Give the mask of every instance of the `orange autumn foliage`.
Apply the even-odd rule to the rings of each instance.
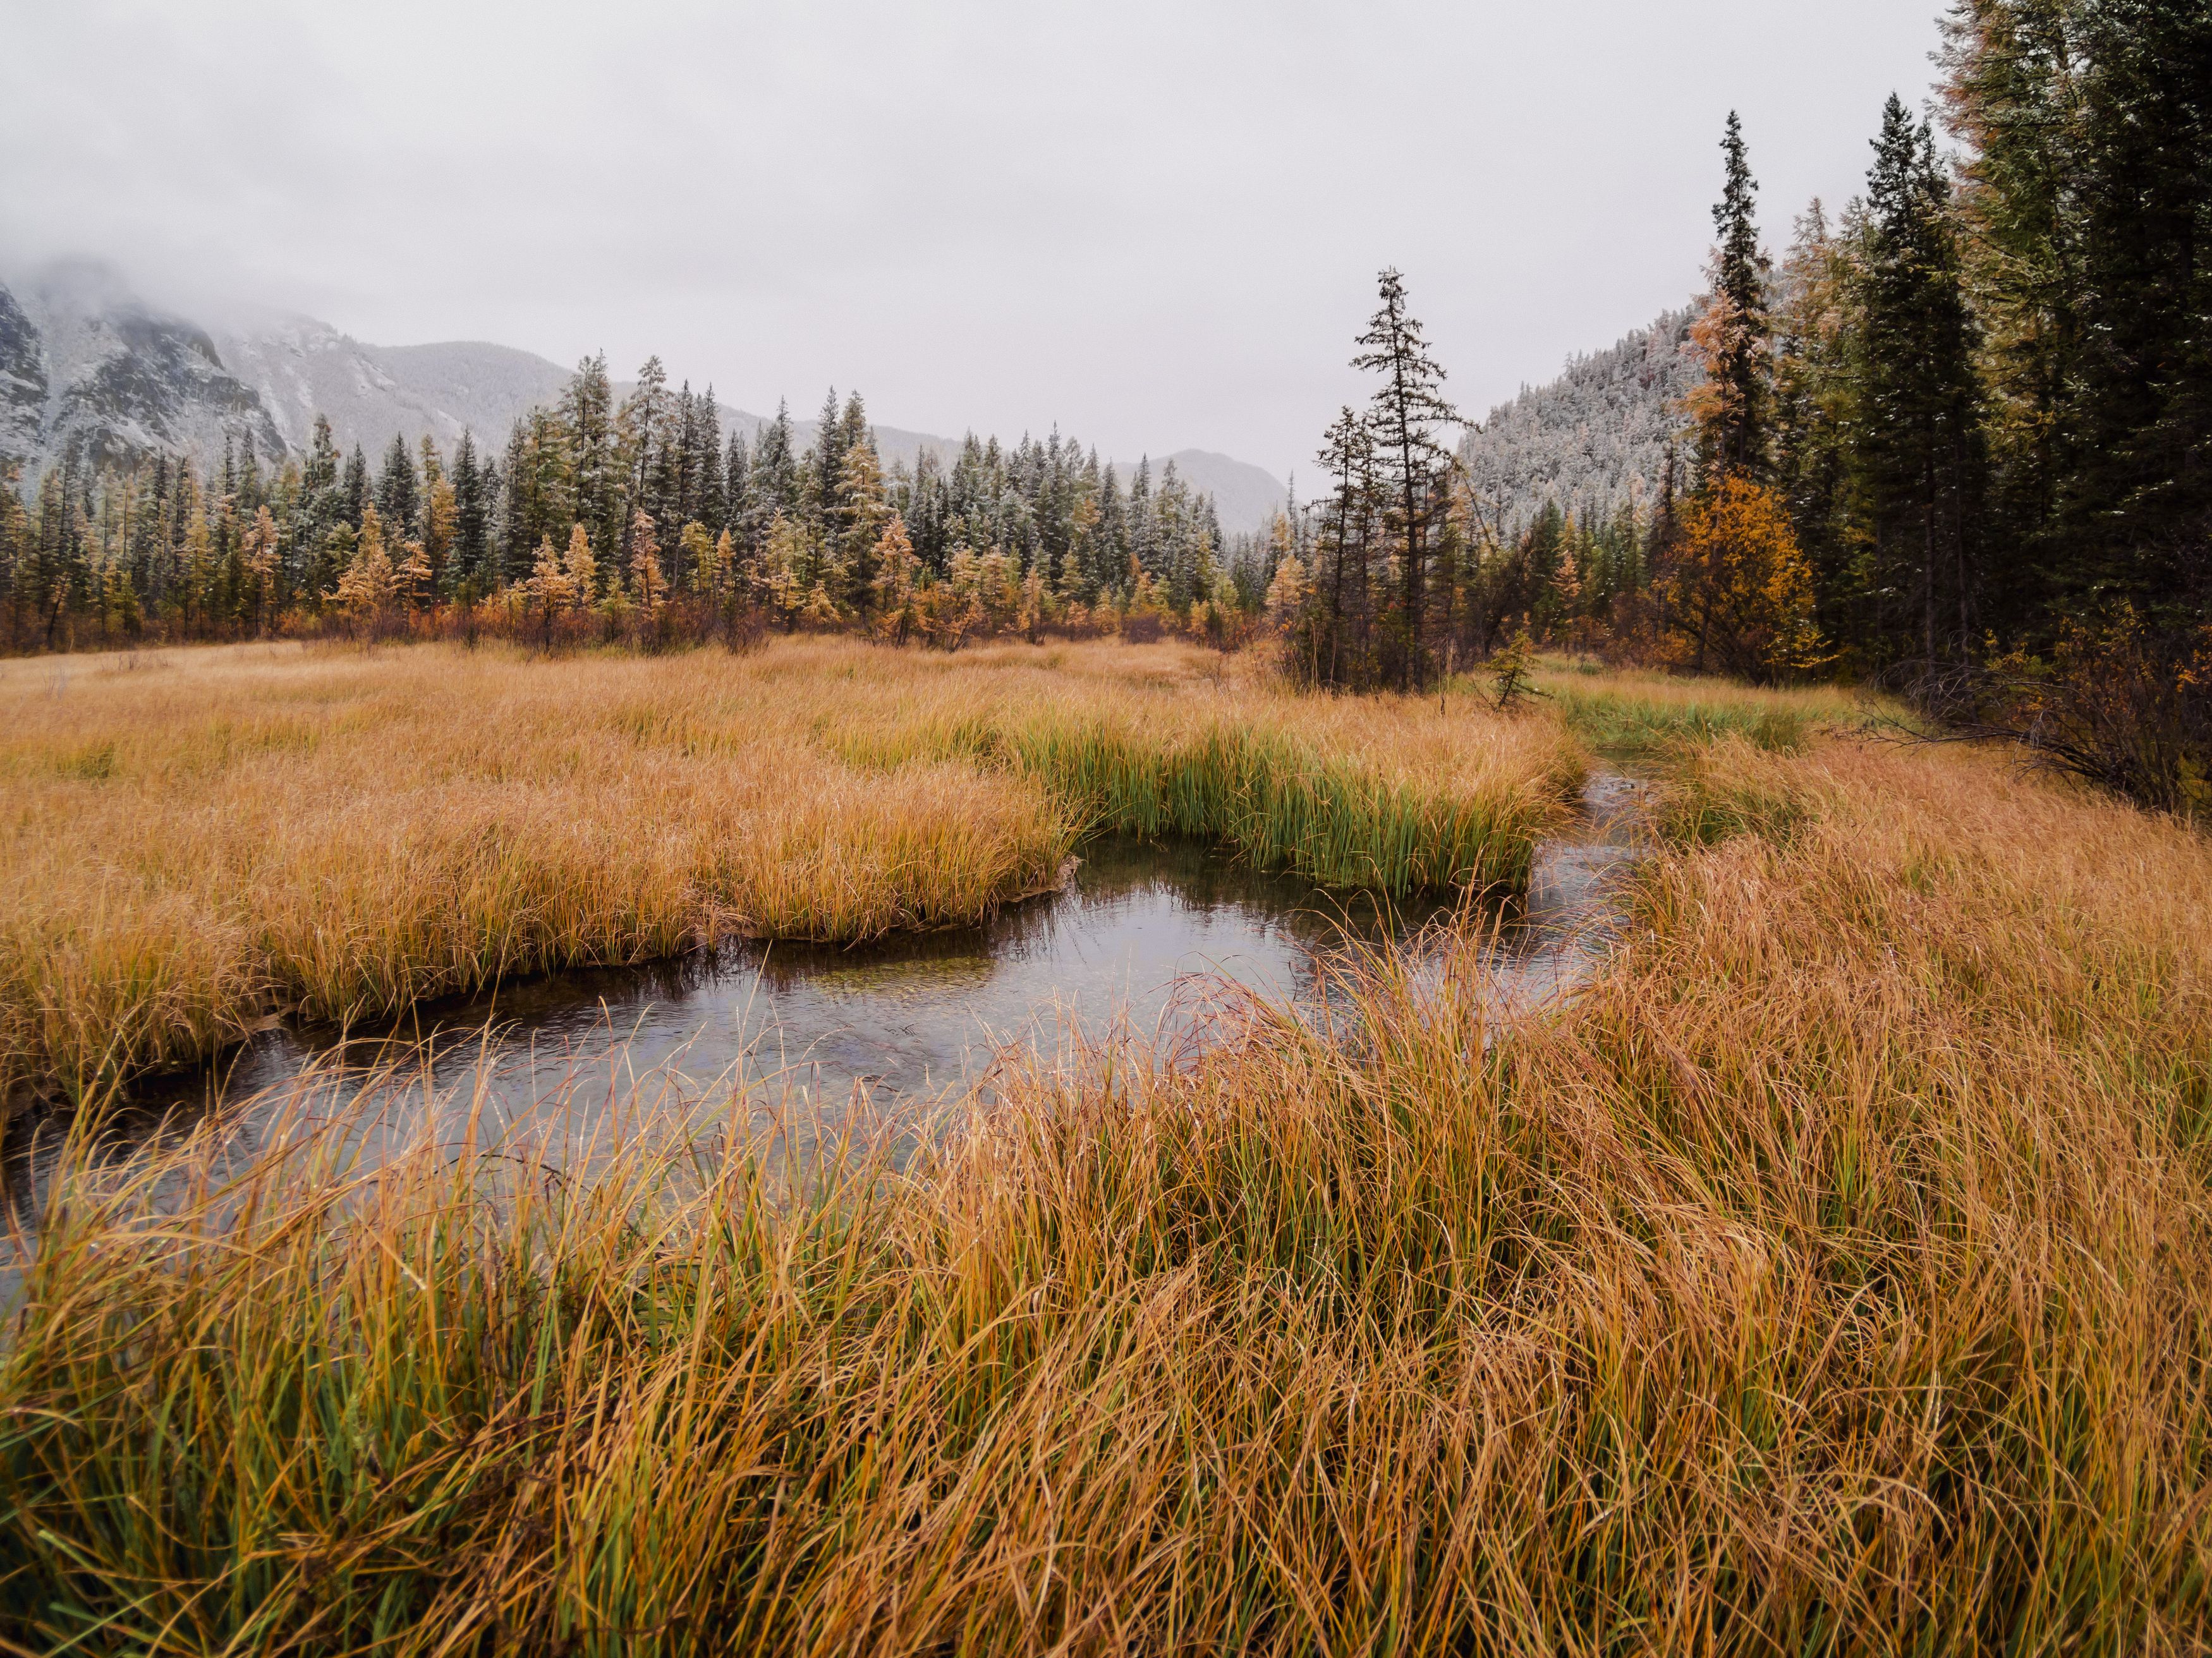
[[[1672,665],[1702,671],[1717,670],[1763,683],[1814,668],[1828,658],[1815,619],[1813,573],[1798,546],[1783,501],[1775,492],[1734,473],[1725,474],[1692,501],[1682,513],[1681,535],[1656,581],[1661,652]]]

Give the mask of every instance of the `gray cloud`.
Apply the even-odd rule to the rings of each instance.
[[[1553,0],[1553,3],[1202,3],[488,4],[0,0],[0,269],[81,251],[115,260],[149,292],[186,307],[246,301],[309,311],[377,343],[483,337],[568,360],[603,347],[623,374],[649,351],[742,406],[811,408],[828,383],[863,390],[879,419],[918,429],[1068,430],[1122,455],[1195,445],[1301,471],[1334,406],[1361,392],[1345,363],[1381,264],[1400,265],[1470,414],[1680,301],[1698,280],[1725,111],[1742,109],[1775,240],[1808,197],[1856,190],[1884,96],[1925,96],[1939,0]]]

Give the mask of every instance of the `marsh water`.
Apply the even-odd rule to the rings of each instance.
[[[259,1124],[308,1104],[316,1115],[346,1112],[371,1088],[386,1112],[397,1098],[446,1125],[505,1133],[556,1118],[562,1133],[596,1135],[624,1114],[727,1109],[729,1101],[833,1117],[858,1101],[923,1103],[989,1081],[1003,1056],[1128,1036],[1157,1064],[1205,1044],[1241,995],[1328,1018],[1349,950],[1433,952],[1452,926],[1480,930],[1486,992],[1504,1014],[1536,1008],[1585,975],[1613,931],[1615,875],[1632,852],[1636,783],[1608,772],[1592,779],[1575,827],[1540,848],[1529,894],[1509,907],[1467,914],[1434,902],[1391,905],[1253,869],[1217,849],[1185,842],[1106,841],[1090,845],[1063,890],[1008,908],[982,928],[900,937],[854,948],[786,944],[733,946],[643,968],[562,973],[504,986],[495,993],[420,1005],[402,1021],[368,1029],[284,1026],[264,1033],[210,1069],[147,1084],[103,1130],[117,1151],[173,1133],[215,1112],[250,1151]],[[27,1219],[66,1138],[66,1118],[31,1113],[11,1125],[3,1155],[9,1207]]]

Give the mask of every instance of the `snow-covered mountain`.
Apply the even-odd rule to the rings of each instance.
[[[307,448],[318,412],[328,417],[341,448],[358,443],[374,453],[398,434],[411,445],[426,434],[448,449],[465,429],[495,449],[520,414],[557,398],[571,371],[532,353],[482,342],[453,342],[406,347],[379,347],[357,341],[320,321],[301,316],[274,316],[216,331],[212,339],[226,366],[256,389],[291,449]]]
[[[87,262],[51,266],[12,290],[0,284],[0,461],[18,461],[30,477],[70,449],[96,465],[161,452],[210,459],[228,441],[271,461],[307,449],[318,412],[328,417],[341,449],[360,445],[374,457],[398,434],[411,446],[426,434],[447,449],[465,428],[483,448],[498,449],[517,418],[557,398],[574,370],[526,351],[478,341],[386,347],[360,342],[323,322],[297,314],[264,314],[208,330],[147,306],[110,270]],[[1155,480],[1170,459],[1194,490],[1213,495],[1222,526],[1231,532],[1260,529],[1283,501],[1285,487],[1261,469],[1212,452],[1188,449],[1151,458]],[[873,430],[885,463],[913,465],[925,451],[950,465],[963,440],[878,424]],[[765,417],[724,405],[723,428],[756,436]],[[812,440],[813,422],[793,422],[800,443]],[[1125,483],[1135,463],[1118,464]]]
[[[227,440],[273,459],[286,452],[283,435],[254,389],[226,368],[210,335],[192,323],[148,307],[100,265],[74,262],[52,266],[16,291],[0,287],[0,459],[38,466],[70,451],[95,466],[153,452],[206,454],[219,452]]]
[[[1654,498],[1659,489],[1668,443],[1681,431],[1680,404],[1702,380],[1702,370],[1688,339],[1692,310],[1665,313],[1651,327],[1632,332],[1611,348],[1571,360],[1561,378],[1542,387],[1523,390],[1514,401],[1492,410],[1479,433],[1469,433],[1461,452],[1477,491],[1510,530],[1518,529],[1553,501],[1583,520],[1611,516],[1623,503]]]
[[[1152,475],[1156,484],[1167,463],[1173,462],[1182,480],[1196,493],[1212,496],[1222,528],[1229,533],[1257,532],[1271,522],[1275,513],[1285,507],[1287,486],[1261,468],[1218,453],[1198,449],[1187,449],[1151,459]],[[1117,462],[1117,473],[1125,483],[1134,469]]]

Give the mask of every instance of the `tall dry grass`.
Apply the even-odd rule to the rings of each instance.
[[[506,649],[250,647],[0,664],[0,1082],[57,1079],[79,1096],[141,1067],[196,1060],[278,1012],[356,1021],[533,970],[659,958],[730,933],[836,940],[977,921],[1006,901],[1052,884],[1076,837],[1094,827],[1204,834],[1331,883],[1388,888],[1517,882],[1579,764],[1557,727],[1404,706],[1343,709],[1301,701],[1188,647],[1004,647],[953,659],[795,640],[741,659],[708,650],[657,659],[612,655],[544,660]]]
[[[1821,744],[1795,756],[1729,739],[1688,765],[1639,901],[1647,928],[1579,1002],[1547,1020],[1492,1032],[1473,981],[1362,980],[1363,1039],[1339,1048],[1285,1017],[1176,1072],[1103,1056],[1038,1073],[901,1173],[860,1153],[818,1163],[813,1192],[789,1193],[758,1157],[695,1169],[640,1155],[579,1187],[439,1152],[370,1182],[295,1164],[228,1196],[219,1238],[191,1208],[153,1214],[128,1180],[64,1181],[0,1373],[0,1590],[21,1650],[324,1651],[2194,1653],[2212,1637],[2212,850],[2186,829],[2009,775],[1984,756]]]

